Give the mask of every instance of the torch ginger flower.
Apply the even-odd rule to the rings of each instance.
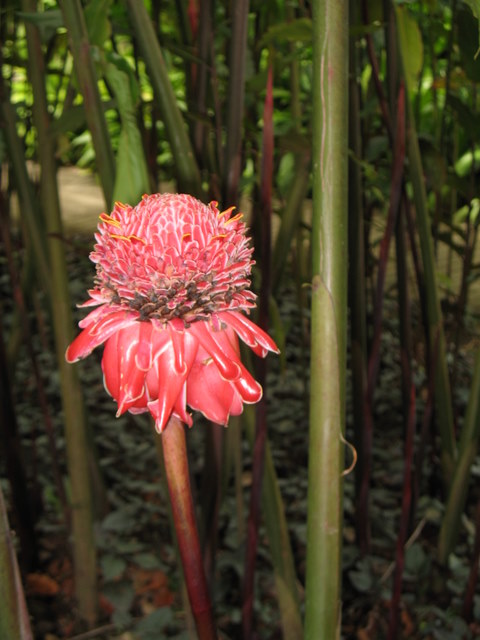
[[[265,358],[268,351],[278,352],[278,348],[270,337],[243,314],[255,306],[255,295],[248,289],[253,261],[241,214],[233,215],[233,207],[220,213],[214,201],[207,206],[191,196],[183,194],[157,194],[144,197],[136,207],[116,203],[111,215],[101,214],[95,246],[90,258],[96,265],[95,288],[89,291],[90,299],[81,306],[97,306],[78,324],[83,330],[66,350],[66,361],[74,362],[90,354],[94,348],[105,342],[102,364],[105,388],[118,404],[117,417],[128,410],[132,413],[150,412],[154,418],[156,430],[162,433],[172,414],[191,427],[193,421],[185,405],[202,412],[210,421],[226,425],[230,415],[240,415],[244,403],[254,403],[261,399],[262,389],[239,360],[239,337],[258,355]]]

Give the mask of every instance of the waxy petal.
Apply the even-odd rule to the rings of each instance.
[[[222,378],[213,360],[208,358],[203,362],[198,359],[194,365],[187,383],[187,403],[193,409],[199,411],[208,419],[217,424],[226,425],[230,415],[238,415],[242,412],[243,404],[234,384]]]
[[[233,381],[237,390],[240,394],[243,400],[248,403],[253,403],[258,401],[262,396],[263,391],[261,386],[248,371],[241,362],[239,354],[239,348],[237,334],[228,326],[225,330],[212,332],[212,337],[215,341],[218,347],[224,354],[228,358],[235,361],[239,369],[240,373]]]
[[[75,362],[89,355],[95,348],[103,343],[116,332],[127,327],[132,325],[138,321],[136,315],[126,311],[118,311],[105,316],[92,324],[81,332],[68,347],[66,353],[66,360],[71,363]]]
[[[269,351],[279,354],[279,349],[271,337],[259,327],[245,316],[237,311],[226,311],[218,314],[221,320],[227,325],[232,327],[238,335],[255,353],[261,357],[265,357]]]
[[[173,344],[170,340],[169,347],[156,356],[152,367],[146,377],[146,384],[148,395],[151,399],[147,405],[155,420],[155,428],[160,434],[165,427],[175,406],[181,415],[186,416],[185,407],[178,407],[179,398],[183,391],[183,387],[195,360],[198,348],[198,342],[192,335],[184,333],[183,354],[184,369],[181,373],[175,370],[175,363],[178,358]]]
[[[146,371],[137,367],[137,357],[138,351],[144,348],[144,344],[150,340],[151,328],[150,323],[138,323],[118,332],[107,341],[102,360],[102,368],[104,375],[104,384],[107,391],[118,403],[117,417],[133,407],[144,409],[148,403],[145,394],[145,383]]]
[[[205,350],[213,359],[222,377],[228,380],[233,380],[237,378],[242,374],[239,366],[238,358],[233,359],[227,356],[217,343],[215,336],[220,335],[224,332],[211,330],[207,321],[199,321],[191,325],[188,330],[189,333],[195,335],[202,346]]]

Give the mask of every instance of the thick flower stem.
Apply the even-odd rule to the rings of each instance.
[[[188,464],[184,426],[178,418],[172,416],[162,433],[162,441],[166,475],[170,497],[178,544],[180,552],[186,584],[192,611],[194,617],[199,640],[211,640],[217,638],[206,581],[191,491]]]

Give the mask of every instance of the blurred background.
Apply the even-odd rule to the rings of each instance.
[[[255,638],[301,638],[304,606],[310,405],[310,302],[312,222],[312,122],[319,114],[312,101],[312,3],[304,1],[114,0],[3,0],[0,7],[0,183],[1,241],[0,263],[1,501],[3,619],[16,612],[0,640],[116,638],[126,640],[194,637],[178,565],[158,447],[149,417],[127,414],[116,420],[114,404],[103,388],[99,351],[77,366],[66,365],[64,353],[85,313],[78,309],[96,273],[89,259],[99,215],[118,201],[135,205],[146,192],[185,192],[242,211],[250,228],[256,263],[252,285],[282,355],[268,358],[266,370],[249,363],[263,382],[268,431],[254,599]],[[342,637],[362,640],[382,638],[456,639],[480,636],[480,592],[477,579],[480,554],[480,460],[476,454],[480,432],[480,361],[479,354],[480,262],[477,234],[480,217],[480,40],[478,3],[473,0],[352,0],[349,13],[348,81],[337,77],[348,104],[348,246],[321,247],[348,265],[348,326],[345,406],[342,552]],[[187,436],[199,523],[220,638],[241,638],[242,583],[249,498],[256,408],[250,407],[224,431],[199,416]],[[18,623],[30,619],[32,634]]]

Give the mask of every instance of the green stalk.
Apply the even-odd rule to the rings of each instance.
[[[151,21],[144,4],[135,0],[127,0],[129,12],[138,45],[147,67],[150,80],[154,90],[161,116],[163,120],[178,174],[179,189],[198,197],[202,195],[202,190],[200,174],[182,115],[177,103],[160,46]]]
[[[47,256],[45,237],[40,228],[39,222],[38,209],[32,184],[28,175],[22,143],[17,133],[15,113],[12,106],[4,92],[3,80],[0,80],[2,99],[0,106],[0,116],[3,133],[7,146],[10,162],[13,170],[22,218],[25,224],[34,255],[40,281],[47,293],[51,291],[51,280]]]
[[[199,539],[191,490],[185,434],[183,423],[173,415],[161,435],[165,469],[177,539],[189,598],[199,640],[213,640],[217,638],[208,591]]]
[[[343,469],[344,445],[347,309],[347,206],[348,97],[348,0],[315,0],[312,5],[313,13],[313,185],[311,361],[310,424],[306,586],[306,639],[339,639],[341,623],[341,566]]]
[[[441,447],[441,462],[445,486],[449,487],[453,472],[456,453],[450,383],[446,357],[446,347],[440,303],[438,293],[431,229],[431,222],[429,216],[422,163],[409,92],[409,87],[407,82],[407,149],[409,173],[412,184],[418,231],[424,271],[427,321],[429,337],[430,356],[435,363],[435,395],[436,411]],[[397,6],[397,19],[398,41],[402,62],[408,53],[403,49],[407,46],[402,36],[400,9]]]
[[[272,290],[277,290],[280,284],[292,241],[295,236],[295,232],[300,223],[303,205],[307,194],[310,178],[310,152],[305,152],[304,154],[295,156],[296,175],[289,190],[285,207],[282,213],[281,223],[274,247],[273,251],[272,268]]]
[[[62,399],[72,506],[72,524],[75,591],[80,615],[92,626],[96,618],[97,596],[96,573],[96,551],[93,535],[91,498],[84,402],[76,368],[66,364],[65,351],[72,338],[73,323],[64,248],[62,238],[62,226],[56,178],[54,139],[51,132],[44,81],[45,75],[44,64],[40,40],[36,27],[26,22],[25,28],[27,37],[29,73],[34,98],[33,115],[38,138],[38,151],[41,168],[41,202],[46,222],[47,245],[49,253],[52,288],[51,304],[56,351]],[[36,8],[36,0],[22,0],[22,10],[32,13]]]
[[[296,579],[295,568],[283,503],[274,465],[270,446],[267,439],[265,447],[265,462],[262,493],[262,516],[267,532],[279,606],[284,639],[299,639],[303,637],[298,590]],[[250,446],[253,451],[255,436],[255,409],[251,406],[245,406],[242,419]]]
[[[438,294],[433,247],[422,163],[407,82],[407,149],[410,178],[412,183],[421,251],[424,270],[427,322],[429,330],[430,357],[435,360],[435,391],[436,415],[438,423],[441,446],[441,460],[445,486],[449,486],[451,481],[456,453],[450,385],[446,356],[446,347],[440,303]],[[397,6],[397,29],[399,29],[398,40],[401,57],[403,61],[407,55],[404,50],[405,44],[399,24],[400,11]]]
[[[5,639],[26,640],[33,640],[32,632],[17,562],[16,554],[9,525],[2,491],[0,486],[0,610],[0,637]]]
[[[249,0],[238,0],[231,4],[232,10],[232,25],[231,44],[229,58],[229,66],[230,72],[227,114],[226,141],[223,172],[223,191],[224,203],[235,204],[238,199],[238,189],[241,171],[242,127],[244,108],[245,78]]]
[[[438,555],[441,563],[446,565],[449,555],[454,547],[459,531],[462,513],[465,507],[472,464],[476,456],[480,437],[480,348],[477,353],[474,371],[466,413],[465,420],[460,437],[459,450],[448,499],[440,531],[438,547]]]
[[[108,210],[112,205],[115,176],[115,163],[102,103],[99,92],[97,78],[91,52],[85,20],[80,0],[61,0],[60,5],[62,10],[64,22],[67,30],[77,78],[83,98],[86,117],[96,155],[96,164]]]
[[[349,300],[351,323],[351,355],[354,440],[358,456],[355,472],[355,480],[357,504],[355,521],[358,545],[363,551],[368,547],[369,535],[369,517],[368,508],[363,508],[359,500],[364,472],[364,464],[371,455],[371,451],[365,451],[368,447],[367,427],[365,413],[365,396],[367,388],[367,346],[365,277],[364,234],[364,217],[360,160],[362,156],[360,121],[360,100],[357,73],[356,39],[352,36],[349,45],[349,65],[350,69],[349,84],[349,145],[351,154],[348,167],[349,186],[348,190],[349,208]],[[351,25],[359,5],[354,0],[350,0]]]

